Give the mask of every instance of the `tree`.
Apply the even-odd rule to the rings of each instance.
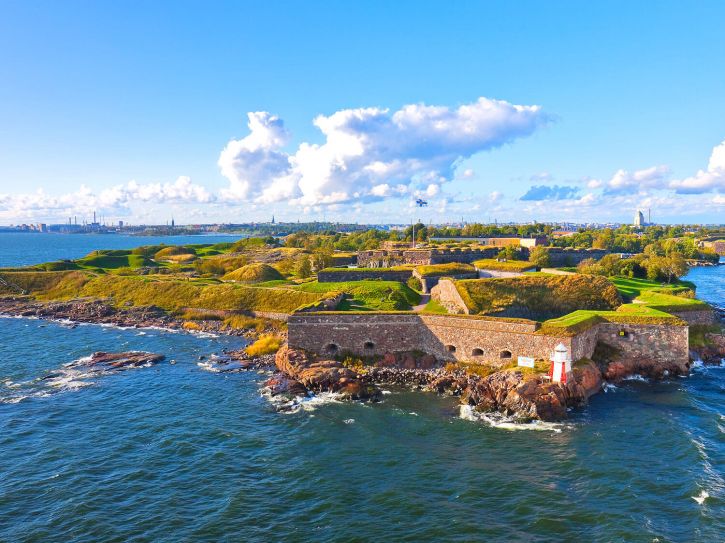
[[[667,278],[669,284],[673,278],[676,279],[685,275],[688,271],[689,267],[683,255],[677,252],[674,252],[663,259],[663,268],[662,270]]]
[[[507,246],[502,248],[499,252],[497,256],[498,259],[507,260],[522,260],[522,255],[521,251],[516,248],[512,246]]]
[[[332,264],[333,260],[332,252],[326,249],[318,249],[313,253],[312,258],[312,264],[314,271],[318,272],[323,269],[328,267]]]
[[[610,250],[613,248],[615,239],[613,231],[608,228],[604,228],[606,229],[601,230],[592,243],[592,247],[597,249],[601,249]]]
[[[298,260],[297,265],[296,271],[296,275],[301,278],[309,278],[312,274],[312,268],[309,256],[304,254],[303,257]]]
[[[535,265],[540,268],[546,267],[550,265],[550,258],[548,249],[544,247],[540,246],[535,246],[530,252],[529,257],[529,261]]]

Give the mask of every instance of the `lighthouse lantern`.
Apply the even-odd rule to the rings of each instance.
[[[565,344],[561,343],[556,346],[554,352],[551,357],[551,363],[549,375],[553,383],[567,383],[567,375],[571,370],[571,358]]]

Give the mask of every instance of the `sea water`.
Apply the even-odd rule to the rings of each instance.
[[[567,423],[520,426],[498,417],[478,417],[461,409],[456,398],[387,388],[380,404],[341,403],[333,396],[300,400],[301,408],[282,411],[262,393],[265,372],[210,372],[199,358],[242,346],[242,339],[87,325],[77,326],[30,319],[0,318],[0,542],[359,541],[647,541],[722,541],[725,530],[725,368],[696,366],[691,376],[662,382],[627,381],[594,397],[585,409],[573,411]],[[133,350],[163,353],[168,359],[153,367],[96,374],[63,375],[65,365],[99,350]],[[694,269],[688,277],[697,283],[700,297],[722,303],[724,267]],[[46,251],[45,261],[62,257]]]

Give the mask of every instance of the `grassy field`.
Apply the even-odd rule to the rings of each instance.
[[[344,301],[338,309],[343,310],[407,310],[419,303],[420,295],[401,282],[371,280],[369,281],[360,281],[325,283],[313,282],[305,283],[294,288],[300,291],[311,293],[346,292],[351,298]]]
[[[526,261],[506,260],[508,261],[499,261],[495,259],[482,259],[473,262],[474,266],[479,269],[487,269],[499,271],[522,272],[536,267],[535,265]]]

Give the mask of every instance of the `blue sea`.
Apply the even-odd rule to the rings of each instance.
[[[242,339],[87,325],[78,326],[28,319],[0,318],[0,542],[377,542],[382,541],[585,542],[708,542],[725,540],[725,367],[696,367],[690,377],[655,383],[633,380],[598,395],[566,423],[517,426],[495,417],[481,418],[460,409],[457,399],[391,388],[379,404],[342,403],[324,396],[302,403],[295,412],[282,413],[259,391],[267,375],[254,372],[225,374],[208,371],[199,357],[242,345]],[[15,265],[80,256],[96,248],[112,246],[120,237],[0,235],[0,265]],[[90,375],[63,366],[99,350],[132,350],[158,351],[168,358],[154,367]],[[722,304],[725,292],[725,267],[693,269],[688,278],[697,283],[700,297]],[[129,243],[151,244],[150,238],[133,238]]]

